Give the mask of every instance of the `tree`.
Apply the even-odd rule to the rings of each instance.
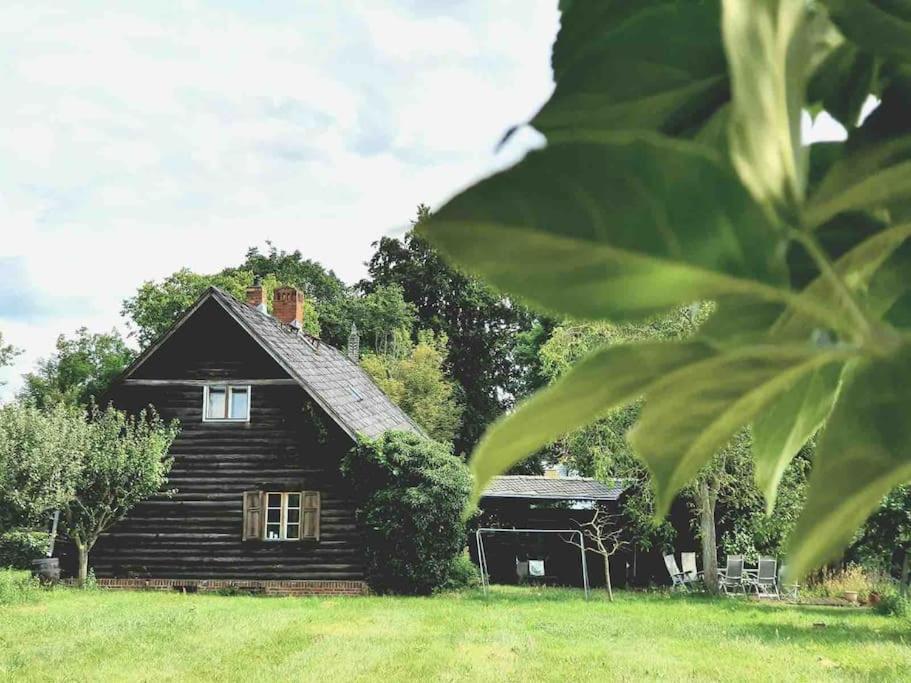
[[[201,275],[184,268],[157,282],[150,280],[143,283],[133,297],[124,300],[120,314],[130,319],[130,325],[137,336],[141,347],[146,348],[169,328],[185,310],[191,306],[209,286],[218,286],[239,299],[244,300],[246,288],[253,284],[253,274],[248,271],[240,271],[226,275]]]
[[[81,584],[87,578],[89,554],[102,533],[119,521],[139,502],[163,490],[172,462],[167,452],[178,432],[176,421],[166,425],[150,407],[134,418],[112,407],[102,410],[94,408],[88,424],[85,443],[79,454],[79,475],[75,484],[75,494],[62,511],[63,529],[78,551],[78,578]]]
[[[56,353],[50,357],[39,361],[36,371],[24,375],[25,383],[19,398],[32,402],[41,408],[60,402],[87,408],[93,398],[98,399],[107,389],[110,384],[133,359],[134,354],[116,330],[106,333],[90,333],[82,326],[71,339],[61,334],[56,341]]]
[[[84,411],[74,406],[56,404],[43,411],[31,403],[10,403],[0,407],[0,531],[18,527],[30,527],[43,523],[50,512],[62,508],[73,499],[81,466],[80,455],[86,444],[87,432]]]
[[[201,275],[184,268],[157,282],[150,280],[143,283],[133,297],[124,300],[120,314],[131,319],[129,325],[137,336],[141,347],[145,348],[158,338],[211,286],[218,286],[241,301],[245,300],[246,288],[252,285],[256,277],[252,271],[240,269],[228,269],[215,275]],[[320,336],[320,320],[314,304],[309,300],[305,300],[303,315],[303,330],[314,336]],[[272,293],[275,288],[286,284],[297,286],[293,283],[282,282],[273,272],[261,277],[267,311],[272,311]]]
[[[248,272],[266,282],[271,279],[277,284],[296,287],[305,293],[307,310],[304,316],[306,326],[308,321],[319,321],[318,330],[307,329],[310,333],[323,339],[334,346],[341,347],[346,339],[352,321],[348,315],[345,304],[352,296],[349,288],[330,270],[325,269],[321,264],[310,259],[305,259],[300,251],[288,252],[276,248],[267,241],[268,251],[264,254],[256,247],[249,248],[243,263],[236,267],[224,268],[219,275],[223,277],[245,277]],[[271,288],[266,302],[271,306]]]
[[[364,355],[361,361],[362,366],[386,394],[424,429],[431,438],[441,442],[450,442],[458,427],[462,408],[457,399],[457,385],[446,376],[444,366],[447,350],[447,340],[445,335],[436,335],[428,331],[418,333],[418,343],[413,343],[408,336],[401,336],[387,353],[369,353]]]
[[[909,591],[909,578],[911,578],[911,485],[904,485],[896,488],[885,497],[880,507],[869,519],[852,549],[852,553],[874,562],[891,574],[893,561],[897,558],[899,566],[900,591],[906,596]]]
[[[346,338],[352,324],[356,325],[362,340],[366,342],[367,347],[378,354],[395,354],[396,345],[409,345],[413,336],[416,318],[414,306],[404,299],[402,288],[396,285],[377,287],[367,294],[352,293],[347,297],[339,301],[342,310],[340,314],[347,322]]]
[[[18,349],[11,344],[3,344],[3,335],[0,331],[0,368],[8,366],[12,364],[14,358],[22,352]],[[0,382],[0,386],[2,386],[4,382]]]
[[[628,438],[656,482],[656,512],[665,514],[675,496],[743,429],[752,425],[756,481],[771,506],[782,474],[793,457],[822,425],[805,502],[789,543],[788,570],[797,577],[839,554],[888,491],[911,478],[906,446],[911,439],[911,298],[911,257],[908,171],[911,37],[906,10],[892,3],[785,0],[728,0],[686,3],[661,0],[645,3],[565,2],[552,58],[556,90],[530,122],[549,144],[457,195],[416,229],[455,264],[528,305],[569,318],[618,322],[641,320],[698,301],[714,301],[714,314],[697,337],[670,343],[636,342],[599,351],[491,428],[473,456],[476,498],[492,477],[553,440],[643,396],[643,408]],[[803,112],[824,109],[838,118],[848,131],[847,141],[805,145],[800,135]],[[871,93],[879,99],[877,110],[862,120],[859,112]]]
[[[447,362],[453,377],[461,386],[465,404],[463,423],[455,441],[456,452],[467,452],[473,447],[485,427],[511,404],[513,398],[523,387],[527,369],[517,365],[514,352],[518,334],[531,329],[537,317],[479,280],[449,266],[429,243],[414,231],[431,217],[428,207],[420,204],[412,229],[401,239],[385,237],[375,244],[375,252],[368,264],[370,279],[361,282],[358,287],[367,294],[383,286],[396,285],[402,288],[405,300],[416,307],[419,328],[447,335],[450,343]]]
[[[564,541],[582,549],[594,552],[602,557],[603,561],[609,601],[613,601],[612,587],[610,573],[610,557],[626,545],[622,537],[623,529],[617,525],[616,519],[612,516],[601,506],[596,506],[591,519],[585,522],[577,522],[583,535],[589,542],[587,546],[580,543],[570,538],[560,538]]]

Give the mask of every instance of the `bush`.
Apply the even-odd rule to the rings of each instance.
[[[37,598],[40,588],[39,580],[33,577],[27,572],[9,569],[0,569],[0,605],[20,604],[25,602],[29,602]]]
[[[50,536],[47,532],[35,531],[23,529],[14,529],[0,534],[0,567],[9,567],[21,569],[30,569],[32,560],[38,559],[46,555],[49,544]]]
[[[874,611],[879,614],[890,616],[905,617],[911,617],[911,600],[901,595],[897,592],[891,592],[881,596],[879,602],[874,605]]]
[[[478,568],[471,559],[467,551],[459,554],[451,562],[448,576],[438,590],[443,591],[454,591],[480,587],[480,573]]]
[[[454,562],[466,543],[466,530],[461,515],[470,495],[471,481],[467,467],[442,444],[411,433],[387,432],[377,439],[361,441],[344,459],[342,467],[358,499],[358,518],[366,530],[366,551],[369,582],[374,591],[408,594],[428,594],[445,586],[454,573]]]

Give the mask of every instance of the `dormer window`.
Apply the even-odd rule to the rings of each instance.
[[[203,393],[203,421],[208,422],[226,421],[235,422],[248,422],[250,418],[250,386],[222,385],[205,385]]]

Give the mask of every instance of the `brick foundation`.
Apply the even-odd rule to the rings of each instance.
[[[361,581],[277,580],[213,579],[209,580],[187,579],[98,578],[97,583],[99,588],[115,590],[172,591],[193,593],[220,592],[232,592],[276,596],[355,596],[366,595],[369,591],[366,583]],[[75,579],[67,579],[61,583],[73,586]]]

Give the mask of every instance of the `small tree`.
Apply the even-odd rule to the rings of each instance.
[[[140,501],[163,490],[172,462],[167,453],[177,433],[176,421],[166,425],[151,407],[134,417],[110,407],[101,411],[93,406],[85,443],[80,454],[80,471],[75,488],[75,496],[63,510],[63,527],[79,553],[78,577],[81,584],[87,577],[89,553],[102,533],[119,521]]]
[[[623,529],[617,525],[615,517],[609,514],[606,509],[601,506],[596,506],[591,519],[585,522],[577,522],[583,535],[592,545],[585,546],[571,538],[562,540],[582,549],[594,552],[603,558],[606,583],[609,601],[613,601],[612,585],[610,574],[610,558],[628,543],[622,539]]]
[[[0,407],[0,532],[16,526],[30,527],[38,524],[50,511],[61,508],[72,500],[81,468],[80,455],[87,440],[87,427],[83,411],[77,408],[58,405],[44,411],[31,404],[10,404]]]

